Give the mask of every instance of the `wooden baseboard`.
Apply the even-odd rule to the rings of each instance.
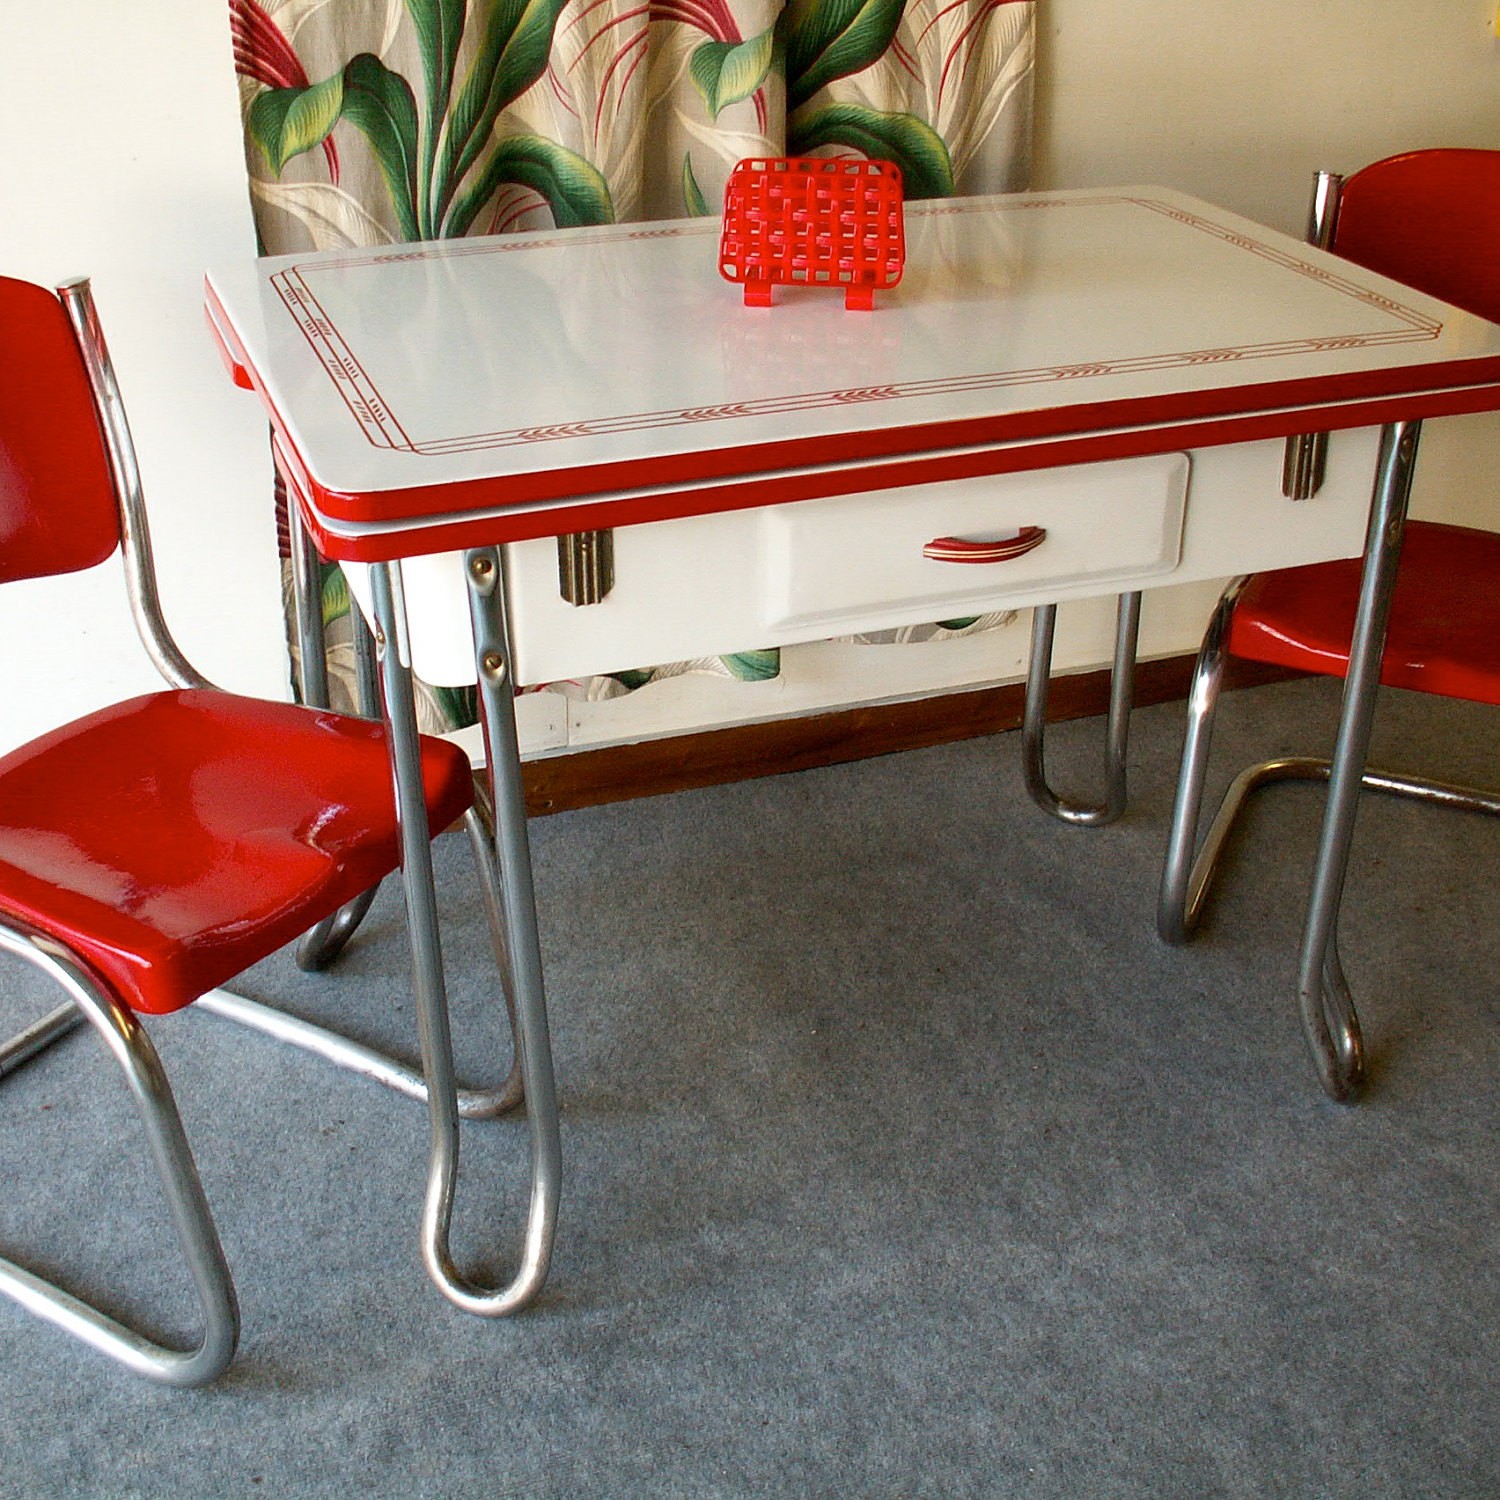
[[[1022,722],[1024,689],[1014,685],[759,723],[561,755],[530,762],[525,767],[527,808],[533,816],[844,762],[1016,729]],[[1108,706],[1109,671],[1101,670],[1055,678],[1050,692],[1049,721],[1101,715]],[[1141,707],[1185,697],[1194,659],[1185,655],[1142,664],[1137,668],[1135,702]],[[1238,661],[1230,663],[1226,686],[1234,689],[1282,679],[1295,674]]]

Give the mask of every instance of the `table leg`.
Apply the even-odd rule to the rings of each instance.
[[[1364,1054],[1358,1019],[1337,951],[1337,925],[1362,777],[1368,749],[1392,596],[1395,584],[1421,424],[1417,421],[1388,424],[1382,437],[1365,550],[1365,561],[1342,701],[1341,718],[1331,764],[1328,797],[1299,962],[1299,1001],[1304,1029],[1325,1091],[1337,1101],[1351,1100],[1364,1079]]]
[[[1049,696],[1056,611],[1056,604],[1037,606],[1034,611],[1023,720],[1023,756],[1026,787],[1036,805],[1063,821],[1078,826],[1104,826],[1116,820],[1125,809],[1127,794],[1127,754],[1140,614],[1141,593],[1123,593],[1118,598],[1116,639],[1106,734],[1105,773],[1105,799],[1099,804],[1072,803],[1055,794],[1047,783],[1044,754],[1045,723]]]
[[[502,1316],[526,1306],[542,1287],[550,1263],[560,1183],[560,1149],[555,1092],[522,802],[517,823],[520,772],[512,712],[507,720],[489,700],[510,695],[502,623],[497,646],[490,630],[490,616],[498,614],[498,561],[490,551],[493,580],[491,607],[475,604],[476,646],[482,663],[493,659],[506,693],[487,692],[480,676],[491,771],[495,784],[499,872],[488,870],[483,885],[487,894],[498,887],[504,903],[503,922],[515,996],[518,1048],[529,1122],[531,1179],[530,1205],[520,1266],[509,1284],[492,1289],[465,1277],[453,1263],[449,1239],[459,1155],[459,1111],[437,917],[427,813],[421,790],[420,755],[399,564],[380,564],[371,569],[379,661],[402,844],[402,866],[431,1130],[428,1183],[422,1222],[422,1255],[430,1275],[446,1297],[463,1310],[485,1316]],[[481,852],[493,853],[484,838],[474,840]],[[496,776],[497,757],[505,764]]]
[[[296,500],[289,495],[287,505],[298,650],[298,685],[302,703],[318,707],[330,707],[321,583],[321,560],[307,532]],[[332,963],[356,931],[373,902],[378,885],[357,896],[304,935],[295,951],[298,965],[307,972],[319,971]],[[367,684],[362,670],[360,712],[372,715],[378,710],[374,698],[364,701]],[[356,632],[364,629],[361,619],[355,621]]]

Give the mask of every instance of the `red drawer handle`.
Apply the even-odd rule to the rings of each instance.
[[[1013,535],[995,540],[972,540],[955,537],[940,537],[928,542],[923,549],[923,556],[939,561],[975,564],[997,563],[1014,559],[1036,549],[1046,538],[1046,529],[1038,526],[1024,526]]]

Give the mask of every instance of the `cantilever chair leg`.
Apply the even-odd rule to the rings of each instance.
[[[302,703],[321,707],[330,706],[320,562],[294,500],[288,499],[287,509],[295,604],[295,623],[298,646],[298,682]],[[332,964],[366,916],[379,886],[360,894],[307,932],[297,945],[296,960],[305,971],[316,972]],[[357,609],[352,616],[358,673],[359,711],[363,717],[378,717],[372,641]]]
[[[0,924],[0,949],[28,962],[56,981],[70,997],[69,1009],[92,1024],[124,1074],[148,1142],[200,1308],[203,1332],[197,1347],[183,1351],[159,1343],[8,1259],[0,1258],[0,1289],[31,1312],[151,1380],[180,1387],[208,1384],[228,1367],[238,1342],[239,1314],[232,1281],[171,1090],[151,1042],[134,1014],[56,946]],[[71,1029],[73,1024],[57,1024],[61,1009],[21,1035],[30,1042],[22,1054],[7,1046],[13,1068]]]
[[[1158,901],[1158,932],[1163,940],[1176,946],[1186,942],[1199,922],[1208,884],[1244,793],[1231,805],[1234,783],[1195,860],[1195,848],[1213,727],[1226,661],[1226,640],[1235,605],[1250,579],[1243,575],[1227,585],[1211,617],[1198,653],[1187,701],[1188,723]]]
[[[418,1101],[427,1101],[427,1083],[420,1069],[335,1031],[293,1015],[271,1005],[218,989],[199,997],[196,1006],[312,1053]],[[513,1109],[525,1097],[509,964],[501,929],[492,916],[495,895],[487,890],[485,904],[513,1042],[512,1063],[507,1077],[494,1088],[458,1088],[457,1106],[462,1119],[492,1119]],[[357,929],[378,891],[378,885],[361,894],[301,937],[295,955],[300,968],[316,972],[331,963]],[[373,639],[361,619],[356,622],[356,647],[360,662],[361,710],[367,714],[378,711],[378,684],[371,681],[375,668]],[[465,819],[483,887],[493,882],[492,866],[477,841],[485,836],[481,813],[471,809]]]
[[[1178,946],[1188,941],[1199,923],[1212,883],[1220,867],[1230,835],[1250,797],[1263,787],[1290,781],[1328,783],[1332,764],[1326,757],[1284,756],[1265,759],[1242,770],[1230,783],[1194,856],[1190,839],[1195,830],[1202,794],[1201,784],[1183,792],[1179,781],[1179,806],[1174,809],[1168,856],[1158,908],[1158,931],[1163,940]],[[1360,785],[1365,789],[1451,809],[1500,816],[1500,792],[1371,767],[1363,772]]]
[[[1166,942],[1184,943],[1196,926],[1235,822],[1251,794],[1262,786],[1289,780],[1324,780],[1330,786],[1299,963],[1298,999],[1304,1030],[1325,1091],[1339,1102],[1356,1094],[1364,1075],[1363,1045],[1353,1000],[1338,952],[1337,925],[1359,791],[1366,788],[1460,809],[1500,814],[1500,793],[1370,768],[1365,765],[1420,427],[1418,422],[1390,424],[1383,435],[1368,531],[1365,565],[1345,677],[1339,736],[1332,759],[1282,756],[1250,766],[1232,781],[1201,844],[1195,849],[1214,716],[1222,680],[1232,619],[1248,580],[1236,579],[1225,591],[1205,633],[1189,695],[1187,734],[1158,902],[1158,931]]]
[[[1044,743],[1057,605],[1038,605],[1034,611],[1023,720],[1024,773],[1027,790],[1037,805],[1062,821],[1078,826],[1099,827],[1113,822],[1123,813],[1127,797],[1127,751],[1139,627],[1141,596],[1138,591],[1118,596],[1116,637],[1106,735],[1104,800],[1098,804],[1072,803],[1057,795],[1047,783]]]

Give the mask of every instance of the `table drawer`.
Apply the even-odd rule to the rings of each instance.
[[[1078,589],[1091,593],[1170,574],[1178,562],[1190,465],[1182,453],[893,489],[631,527],[615,531],[615,585],[602,603],[573,608],[558,597],[556,548],[552,540],[514,544],[506,548],[520,682],[536,682],[943,619],[1036,601]],[[950,561],[976,544],[997,543],[1028,527],[1044,532],[1036,544],[1000,561]]]
[[[1170,573],[1179,560],[1189,473],[1189,458],[1181,453],[848,496],[770,508],[764,512],[761,543],[766,626],[778,634],[812,628],[831,634],[972,613],[1087,581],[1105,585],[1123,584]]]

